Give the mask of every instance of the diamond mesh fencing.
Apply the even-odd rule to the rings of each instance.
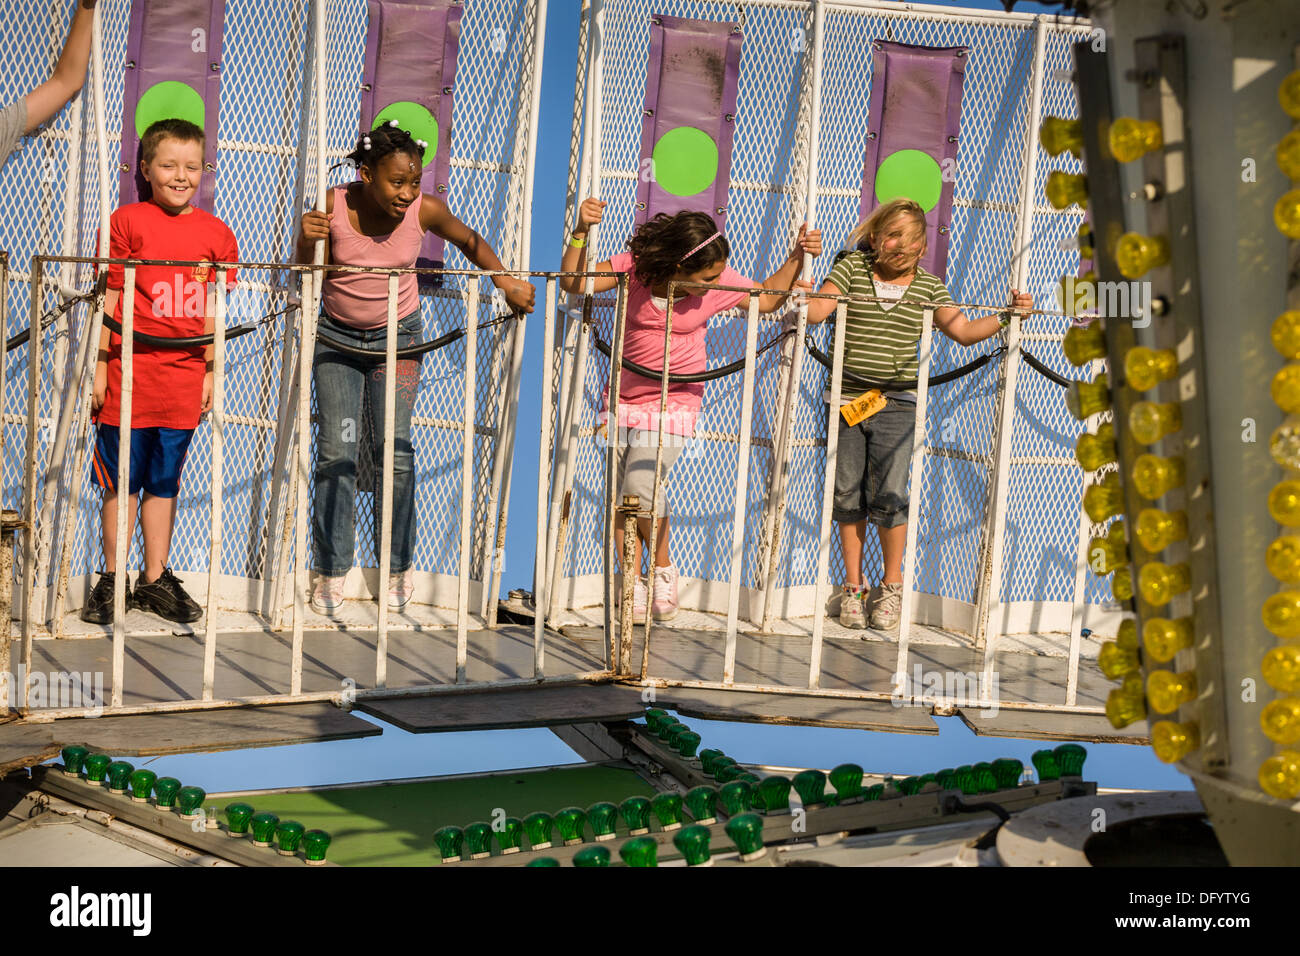
[[[302,210],[315,202],[317,136],[324,134],[330,187],[350,181],[354,174],[340,159],[356,145],[367,15],[366,0],[328,0],[326,54],[327,102],[325,130],[312,124],[313,5],[305,0],[226,0],[222,70],[214,212],[235,231],[243,262],[289,262]],[[297,368],[299,280],[285,269],[244,269],[228,301],[227,327],[256,321],[258,329],[227,343],[221,574],[260,581],[281,544],[285,515],[271,513],[274,493],[289,477],[273,468],[282,422],[293,420],[284,372]],[[526,0],[468,0],[462,21],[446,203],[455,215],[485,238],[507,268],[518,263],[527,238],[522,235],[525,142],[537,119],[530,114],[536,11]],[[29,261],[36,254],[94,255],[100,217],[94,128],[89,83],[84,94],[0,170],[0,189],[12,200],[0,208],[0,245],[9,250],[13,269],[8,287],[8,335],[25,328],[30,318]],[[73,578],[101,569],[98,490],[89,488],[89,439],[84,419],[73,432],[52,511],[40,514],[54,428],[63,402],[74,395],[76,346],[86,335],[92,312],[83,303],[44,333],[37,493],[41,571],[35,583],[38,604],[56,579],[64,537]],[[412,427],[416,489],[415,571],[452,576],[458,575],[466,349],[463,338],[424,357]],[[513,323],[506,320],[478,331],[471,476],[471,580],[483,580],[491,534],[492,473],[504,420]],[[10,102],[48,77],[68,29],[73,1],[45,0],[0,0],[0,21],[33,26],[0,36],[0,104]],[[186,459],[170,556],[174,570],[207,573],[210,547],[212,442],[210,420],[202,420]],[[421,300],[425,340],[464,326],[471,307],[483,326],[501,313],[489,281],[449,275],[439,290]],[[27,350],[25,346],[11,352],[5,366],[4,504],[19,506],[26,436]],[[129,0],[101,0],[108,154],[114,166],[120,145],[124,62],[130,7]],[[358,494],[356,563],[374,568],[374,494]],[[85,290],[94,282],[90,266],[47,266],[67,287]],[[448,246],[447,269],[475,269],[455,247]],[[60,303],[54,280],[46,283],[45,308]],[[129,566],[141,566],[141,539],[137,530]],[[438,603],[455,605],[455,588],[436,591]],[[116,173],[109,180],[109,208],[118,206]],[[230,595],[230,605],[244,610],[243,588]]]
[[[1005,306],[1014,282],[1036,34],[1033,20],[829,4],[824,17],[816,179],[817,219],[826,252],[814,265],[814,287],[822,281],[857,219],[871,79],[871,40],[968,48],[947,283],[955,302]],[[804,215],[811,125],[812,7],[787,3],[612,0],[604,8],[599,196],[607,202],[597,259],[620,252],[632,226],[650,14],[739,21],[744,30],[727,233],[733,250],[729,265],[758,282],[778,268]],[[997,357],[974,372],[929,391],[925,465],[920,473],[915,590],[976,605],[989,529],[1002,359]],[[1017,377],[1008,494],[1002,601],[1073,601],[1082,476],[1071,454],[1081,427],[1067,414],[1060,387],[1023,365]],[[742,376],[737,373],[707,384],[697,433],[668,481],[672,558],[682,576],[702,583],[691,609],[723,613],[728,582]],[[829,371],[805,354],[795,402],[783,523],[773,564],[776,589],[809,589],[815,580],[825,456]],[[594,430],[610,363],[593,349],[588,360],[569,524],[562,552],[563,594],[575,608],[601,603],[605,464]],[[762,588],[764,521],[781,413],[781,357],[775,349],[761,357],[756,374],[741,586]],[[1034,188],[1028,287],[1038,308],[1056,309],[1055,283],[1078,268],[1078,252],[1067,243],[1083,219],[1077,206],[1061,213],[1047,206],[1042,188],[1049,168],[1078,169],[1075,160],[1051,160],[1041,154]],[[1044,60],[1043,115],[1075,116],[1069,47],[1087,27],[1049,23]],[[1069,323],[1058,316],[1026,320],[1026,349],[1063,375],[1081,377],[1065,360],[1058,344]],[[711,369],[743,355],[745,315],[733,311],[710,320],[707,349]],[[931,376],[1005,346],[1004,335],[964,348],[935,331]],[[866,574],[878,582],[882,568],[876,536],[869,534]],[[1089,573],[1085,598],[1094,604],[1108,601],[1108,587]],[[594,312],[600,336],[611,342],[611,307]],[[812,329],[812,339],[828,354],[833,340],[830,324]],[[778,316],[765,316],[757,336],[760,345],[779,331]],[[812,602],[776,599],[793,616],[812,613]],[[833,544],[829,581],[844,580],[842,558]]]

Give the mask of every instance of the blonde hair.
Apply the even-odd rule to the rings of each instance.
[[[912,220],[913,229],[909,239],[919,238],[923,243],[921,253],[922,257],[928,247],[924,209],[916,201],[903,197],[899,197],[876,207],[847,237],[847,246],[851,249],[878,249],[878,238],[898,216],[907,216]]]

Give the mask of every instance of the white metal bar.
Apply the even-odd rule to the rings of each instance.
[[[21,583],[22,599],[22,663],[25,675],[31,674],[33,628],[34,624],[32,610],[35,585],[35,501],[37,473],[40,378],[43,338],[40,332],[40,321],[43,299],[43,262],[37,258],[33,264],[30,298],[30,318],[28,343],[29,381],[26,427],[26,462],[24,471],[23,502],[23,515],[27,523],[23,533],[23,575]],[[27,703],[27,685],[24,683],[23,700]]]
[[[752,426],[757,339],[760,301],[758,295],[751,295],[748,310],[741,397],[740,435],[737,445],[737,481],[734,499],[732,542],[728,596],[728,610],[723,675],[723,684],[734,682],[739,600],[743,562],[743,549],[751,446],[750,441]]]
[[[472,521],[473,478],[472,474],[476,389],[476,357],[478,314],[480,305],[479,283],[473,281],[469,290],[465,343],[464,426],[462,450],[463,454],[460,518],[460,547],[457,614],[456,683],[466,683],[469,586],[470,537]]]
[[[291,694],[301,694],[302,659],[305,604],[309,583],[307,548],[307,522],[309,507],[308,477],[311,470],[311,423],[310,416],[312,371],[315,331],[317,321],[315,279],[324,277],[319,273],[302,272],[302,299],[304,306],[300,330],[297,419],[297,452],[295,494],[294,581],[290,687]]]
[[[615,622],[622,623],[621,598],[614,585],[614,555],[623,555],[622,535],[616,516],[622,502],[616,466],[620,435],[618,411],[622,398],[622,361],[626,337],[625,285],[621,284],[619,302],[614,321],[610,362],[609,409],[605,424],[607,436],[605,455],[605,542],[603,568],[605,588],[603,623],[608,666],[617,673],[624,657],[615,646]],[[640,554],[638,550],[633,568],[622,567],[622,574],[640,575]],[[671,284],[669,285],[668,327],[671,328]],[[630,646],[630,635],[619,634],[620,643]],[[638,504],[644,510],[645,502]]]
[[[549,451],[554,413],[551,403],[553,365],[551,355],[554,345],[554,327],[551,318],[555,310],[557,291],[557,280],[550,278],[546,279],[543,333],[541,398],[539,404],[539,436],[538,479],[535,541],[539,544],[547,540],[547,500],[549,469]],[[540,554],[534,564],[534,678],[544,677],[545,657],[545,618],[547,574],[546,561]]]
[[[120,390],[116,527],[111,706],[121,706],[123,700],[125,623],[128,558],[131,542],[128,538],[128,518],[130,506],[130,464],[132,445],[131,425],[133,388],[133,333],[136,268],[129,265],[125,268],[121,327],[121,386]]]
[[[916,574],[916,546],[920,516],[919,511],[920,494],[923,478],[928,396],[928,383],[932,354],[932,340],[934,308],[928,306],[924,309],[920,346],[917,395],[910,477],[909,506],[903,567],[903,580],[896,669],[894,676],[896,694],[901,692],[905,682],[912,615],[913,592]]]
[[[654,480],[649,508],[651,516],[650,533],[647,545],[650,586],[645,609],[643,654],[640,675],[644,679],[648,669],[653,618],[653,588],[656,569],[657,541],[659,527],[658,502],[661,492],[664,429],[670,370],[671,339],[675,298],[675,282],[669,281],[667,291],[664,343]],[[614,494],[610,495],[610,549],[614,548],[613,522]],[[611,392],[611,412],[617,425],[617,409]],[[621,369],[621,346],[613,369]],[[607,633],[613,633],[609,625],[611,609],[607,606]],[[608,578],[611,595],[613,586],[612,575]],[[626,326],[625,316],[621,316],[620,327]],[[632,573],[639,573],[639,553],[638,564]],[[667,497],[665,492],[665,513],[667,509]],[[620,334],[620,346],[625,329]],[[641,503],[643,511],[647,504]],[[615,476],[611,476],[611,487]]]
[[[222,509],[223,499],[225,422],[224,418],[225,364],[225,327],[227,311],[227,297],[226,293],[227,269],[218,269],[216,273],[216,289],[213,352],[213,386],[211,416],[211,488],[210,545],[203,679],[203,700],[211,700],[214,696],[215,663],[218,628],[219,589],[218,584],[222,562]]]
[[[814,616],[811,644],[808,687],[814,689],[820,686],[821,658],[826,601],[822,589],[828,573],[832,531],[832,512],[838,447],[838,438],[843,376],[843,355],[847,323],[847,302],[841,298],[837,303],[834,342],[832,358],[831,393],[828,409],[827,444],[818,537],[818,556],[816,576],[814,584]]]
[[[393,504],[393,472],[395,460],[395,433],[398,317],[397,300],[399,279],[395,273],[388,277],[383,440],[383,459],[380,514],[375,517],[380,523],[380,540],[378,560],[378,612],[376,646],[376,687],[386,687],[389,615],[388,601],[389,579],[392,569],[391,561]],[[468,541],[462,533],[461,549],[462,568],[467,560]]]

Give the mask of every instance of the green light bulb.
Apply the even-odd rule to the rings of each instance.
[[[865,789],[863,793],[863,799],[868,802],[879,801],[883,794],[885,789],[883,784],[876,784]]]
[[[181,787],[181,781],[173,777],[160,777],[154,783],[155,804],[159,809],[170,810],[175,806],[177,795]]]
[[[599,802],[589,807],[587,811],[588,820],[597,841],[606,841],[614,839],[618,812],[618,808],[615,804],[608,802]]]
[[[433,836],[442,863],[446,864],[460,862],[463,848],[464,832],[461,827],[448,825],[438,829]]]
[[[130,776],[134,770],[133,765],[125,761],[112,761],[106,771],[106,780],[109,792],[117,794],[125,794],[130,780]]]
[[[692,731],[688,731],[679,735],[676,740],[675,746],[680,755],[686,758],[693,758],[701,741],[701,735]]]
[[[804,808],[811,809],[822,807],[826,804],[825,789],[827,781],[826,774],[818,770],[810,769],[799,772],[792,778],[792,785],[799,795]]]
[[[63,747],[60,753],[63,761],[62,773],[69,776],[77,776],[81,773],[89,751],[86,747],[74,745]]]
[[[1021,760],[1013,758],[997,758],[992,763],[991,768],[998,789],[1012,789],[1018,787],[1023,775],[1024,767]]]
[[[503,855],[511,854],[520,852],[523,834],[523,822],[517,817],[507,817],[502,821],[500,829],[496,829],[496,839]]]
[[[935,776],[935,781],[941,790],[945,790],[956,789],[955,779],[957,775],[953,769],[946,769],[938,772]]]
[[[620,849],[620,856],[629,867],[656,867],[658,843],[651,837],[636,837],[625,842]]]
[[[792,784],[790,779],[781,775],[772,775],[761,780],[756,789],[755,809],[766,814],[778,814],[788,812],[789,808],[789,796]]]
[[[305,832],[302,839],[306,865],[324,865],[326,861],[326,853],[331,841],[330,833],[322,830],[314,829]]]
[[[624,800],[620,805],[619,809],[629,830],[629,835],[638,836],[649,832],[649,817],[651,810],[651,801],[643,796],[633,796]]]
[[[1086,748],[1074,743],[1066,743],[1058,746],[1052,751],[1053,756],[1062,776],[1080,776],[1087,756]]]
[[[525,864],[526,867],[560,867],[559,861],[552,857],[538,857]]]
[[[667,715],[659,720],[656,734],[659,739],[666,742],[669,738],[672,728],[681,723],[678,719],[670,715]]]
[[[556,812],[554,819],[555,825],[565,845],[575,845],[583,842],[583,837],[586,821],[586,814],[582,809],[575,807],[568,807]]]
[[[269,847],[279,824],[279,818],[275,814],[264,811],[255,814],[251,817],[250,824],[253,845],[260,847]],[[163,782],[159,779],[158,784]]]
[[[713,765],[716,760],[724,755],[721,750],[711,748],[707,748],[698,752],[697,758],[706,775],[712,776],[713,772]]]
[[[922,784],[921,777],[913,775],[905,778],[898,782],[898,789],[906,796],[912,796],[916,794],[920,791]]]
[[[863,767],[854,763],[844,763],[833,768],[829,775],[830,781],[836,792],[837,801],[840,805],[860,800],[862,791]]]
[[[711,769],[705,771],[716,779],[725,767],[737,766],[737,762],[734,758],[724,755],[720,755],[713,758],[711,762]]]
[[[683,723],[677,723],[668,727],[666,741],[671,749],[678,750],[680,737],[684,734],[692,732],[689,727]]]
[[[87,782],[99,786],[104,784],[107,770],[112,761],[109,755],[101,753],[94,753],[86,757],[84,763]]]
[[[683,800],[681,794],[671,791],[658,794],[651,802],[653,811],[661,826],[664,831],[674,830],[682,827],[681,811]]]
[[[205,791],[195,786],[186,786],[181,788],[177,794],[176,800],[181,819],[192,819],[197,817],[202,808],[202,804],[206,797]]]
[[[226,832],[228,836],[234,838],[243,838],[249,831],[249,826],[255,809],[247,803],[238,802],[228,805],[225,809],[227,824]]]
[[[983,794],[995,792],[998,788],[994,774],[990,765],[985,764],[974,771],[973,775],[976,792]]]
[[[716,789],[707,785],[702,785],[693,788],[685,794],[684,802],[695,822],[704,825],[716,822],[716,810],[718,798],[718,793]]]
[[[751,784],[745,781],[732,781],[722,786],[719,791],[719,800],[725,814],[730,817],[747,812],[753,807],[753,789]]]
[[[578,867],[608,867],[610,863],[610,852],[605,846],[593,845],[576,852],[573,858],[573,866]]]
[[[736,764],[722,764],[716,767],[714,778],[721,783],[725,783],[733,781],[745,774],[745,770]]]
[[[154,772],[143,768],[134,771],[130,776],[131,798],[133,802],[146,803],[152,791],[157,778]]]
[[[739,851],[741,862],[747,862],[761,858],[766,852],[762,837],[763,825],[762,818],[753,813],[743,813],[729,820],[725,826],[725,832]]]
[[[305,827],[299,821],[281,821],[275,832],[277,847],[277,854],[285,856],[295,856],[305,833]]]
[[[689,866],[710,866],[713,862],[710,855],[710,845],[711,833],[707,827],[699,825],[693,825],[683,829],[673,837],[674,845],[684,858]]]
[[[523,826],[532,850],[548,849],[552,844],[552,833],[554,822],[550,814],[540,811],[536,811],[523,818]]]
[[[1042,782],[1060,779],[1061,772],[1053,750],[1043,749],[1034,752],[1031,756],[1031,760],[1037,772],[1038,782]]]
[[[924,790],[929,784],[937,784],[937,775],[933,773],[928,773],[920,776],[921,784],[921,789]]]
[[[489,857],[491,853],[492,826],[485,822],[474,822],[464,828],[465,847],[468,851],[470,859],[479,859]]]
[[[669,714],[666,710],[659,708],[650,708],[645,711],[644,717],[647,727],[651,733],[657,734],[659,722]]]

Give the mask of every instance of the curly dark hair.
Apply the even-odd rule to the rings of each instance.
[[[373,171],[384,158],[393,153],[404,153],[412,157],[417,164],[423,162],[424,151],[415,140],[409,131],[384,123],[358,139],[356,148],[345,157],[357,167],[367,166]],[[367,138],[370,143],[369,148],[365,147]]]
[[[673,215],[659,213],[643,224],[627,242],[627,248],[633,257],[635,275],[640,282],[648,287],[669,281],[681,270],[695,272],[728,259],[731,249],[725,236],[719,235],[700,249],[695,248],[719,230],[716,223],[707,213],[684,211]],[[696,250],[688,257],[683,259],[691,250]]]

